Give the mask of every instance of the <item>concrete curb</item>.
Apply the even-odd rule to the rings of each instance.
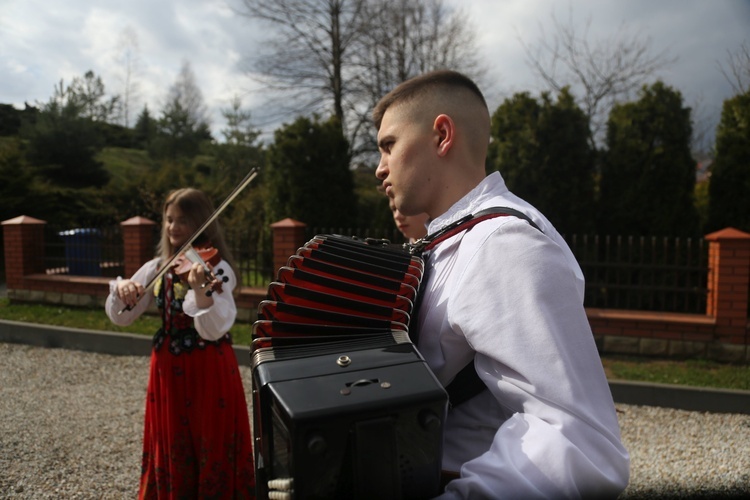
[[[705,412],[750,414],[750,391],[718,389],[615,380],[610,380],[609,383],[613,398],[618,403],[662,407]],[[116,355],[149,355],[151,348],[151,336],[57,327],[53,326],[0,320],[0,342],[9,343],[17,343],[52,348],[62,348]],[[249,346],[233,346],[239,363],[248,367],[251,363]]]
[[[619,403],[650,406],[655,406],[693,411],[701,411],[719,413],[737,413],[750,414],[750,391],[674,385],[618,380],[610,380],[609,384],[614,400]]]

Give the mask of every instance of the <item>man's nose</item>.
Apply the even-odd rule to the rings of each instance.
[[[382,155],[379,163],[376,169],[375,174],[378,179],[383,180],[387,177],[388,174],[386,164]]]

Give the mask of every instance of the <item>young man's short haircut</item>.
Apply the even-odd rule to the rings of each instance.
[[[382,98],[375,107],[373,111],[373,122],[379,130],[384,115],[388,108],[394,104],[408,101],[436,87],[455,88],[465,88],[478,97],[483,105],[487,107],[486,101],[481,91],[473,80],[458,72],[450,70],[438,70],[418,76],[401,83]]]

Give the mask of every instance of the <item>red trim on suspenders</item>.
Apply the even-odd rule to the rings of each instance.
[[[420,254],[431,249],[441,242],[463,231],[470,229],[475,225],[485,220],[501,216],[514,216],[526,221],[533,227],[541,231],[541,229],[524,213],[508,207],[492,207],[481,211],[475,214],[471,214],[462,218],[434,233],[423,238],[408,246],[411,254]]]
[[[452,237],[459,233],[470,229],[477,224],[489,219],[501,216],[507,216],[510,214],[500,213],[495,214],[489,214],[481,216],[468,220],[439,236],[431,241],[424,247],[423,252],[428,251],[443,241]]]

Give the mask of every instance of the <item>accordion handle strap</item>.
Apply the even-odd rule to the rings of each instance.
[[[405,246],[410,253],[418,255],[430,250],[439,243],[463,231],[470,229],[475,225],[485,220],[501,216],[514,216],[527,221],[534,228],[541,231],[537,224],[533,222],[529,216],[518,210],[507,207],[492,207],[466,216],[448,225],[437,231],[422,238],[411,244],[405,244]]]

